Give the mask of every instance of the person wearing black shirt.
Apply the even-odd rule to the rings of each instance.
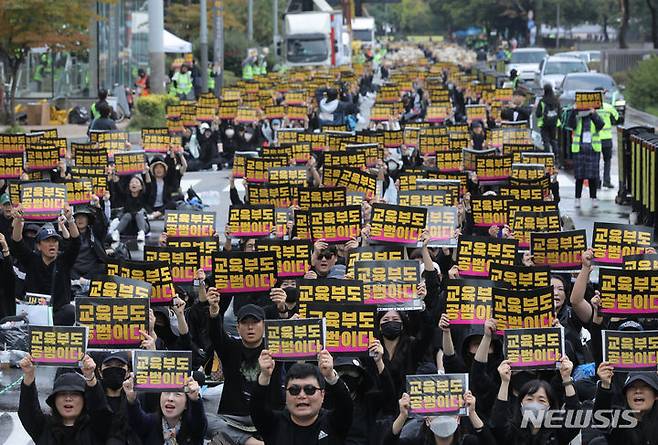
[[[210,318],[209,331],[213,347],[221,362],[225,380],[217,416],[209,415],[209,425],[208,430],[210,438],[219,437],[230,443],[241,445],[250,445],[263,444],[255,436],[256,430],[250,416],[249,401],[256,386],[259,372],[259,357],[263,348],[264,322],[265,314],[262,307],[252,304],[243,305],[237,313],[237,329],[241,338],[237,339],[227,335],[223,325],[223,316],[220,312],[218,289],[210,287],[207,292]],[[271,385],[265,396],[271,406],[278,407],[282,405],[282,393],[280,385],[275,384]],[[274,382],[281,382],[281,377],[276,377]]]
[[[268,402],[267,394],[273,383],[278,388],[276,380],[273,381],[275,362],[268,350],[262,350],[259,359],[260,372],[258,382],[252,396],[250,410],[255,425],[267,445],[336,445],[343,444],[352,424],[353,403],[346,385],[339,377],[333,366],[333,358],[327,350],[322,350],[318,355],[318,366],[307,364],[295,364],[289,370],[285,377],[286,399],[286,409],[278,410]],[[321,409],[326,395],[333,400],[334,406],[332,410]]]
[[[74,221],[71,209],[67,204],[64,208],[64,217],[68,223],[68,228],[70,235],[69,244],[60,255],[59,250],[61,237],[50,223],[45,225],[39,232],[36,238],[36,245],[38,253],[31,251],[23,239],[23,227],[24,223],[22,207],[15,208],[13,214],[13,230],[10,242],[10,249],[13,255],[23,267],[26,272],[25,283],[25,291],[50,295],[53,308],[54,325],[72,325],[74,321],[74,311],[71,305],[71,273],[80,249],[79,231]]]
[[[97,108],[100,115],[100,117],[95,119],[91,125],[90,128],[91,131],[104,131],[117,130],[116,124],[114,120],[112,120],[110,116],[112,111],[111,107],[106,103],[100,103]]]

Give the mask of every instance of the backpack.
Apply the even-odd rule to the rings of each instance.
[[[558,104],[550,104],[543,101],[543,126],[552,128],[556,127],[559,119],[558,112]]]

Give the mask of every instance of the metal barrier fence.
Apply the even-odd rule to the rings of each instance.
[[[601,71],[610,75],[633,68],[640,62],[646,58],[658,55],[658,50],[650,49],[607,49],[602,51]]]
[[[616,200],[618,204],[631,204],[633,210],[638,216],[638,223],[653,226],[655,234],[658,234],[658,219],[655,214],[658,200],[658,189],[656,185],[656,177],[658,173],[658,136],[650,126],[617,126],[618,150],[619,190]]]

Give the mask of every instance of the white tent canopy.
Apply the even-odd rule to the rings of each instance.
[[[164,29],[163,38],[164,53],[192,53],[192,44],[182,39]]]

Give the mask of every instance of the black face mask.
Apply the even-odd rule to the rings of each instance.
[[[295,303],[298,301],[299,297],[299,291],[297,288],[291,287],[286,287],[288,288],[284,288],[284,290],[286,294],[286,303],[290,304]]]
[[[350,393],[356,393],[361,383],[362,379],[361,377],[354,377],[350,375],[343,375],[339,377],[343,380],[347,386]]]
[[[380,330],[385,339],[393,340],[399,337],[402,332],[403,327],[402,322],[396,321],[388,321],[381,325]]]
[[[124,368],[116,367],[110,367],[103,370],[101,374],[103,386],[109,389],[113,390],[117,390],[121,388],[124,381],[126,377],[126,371]]]

